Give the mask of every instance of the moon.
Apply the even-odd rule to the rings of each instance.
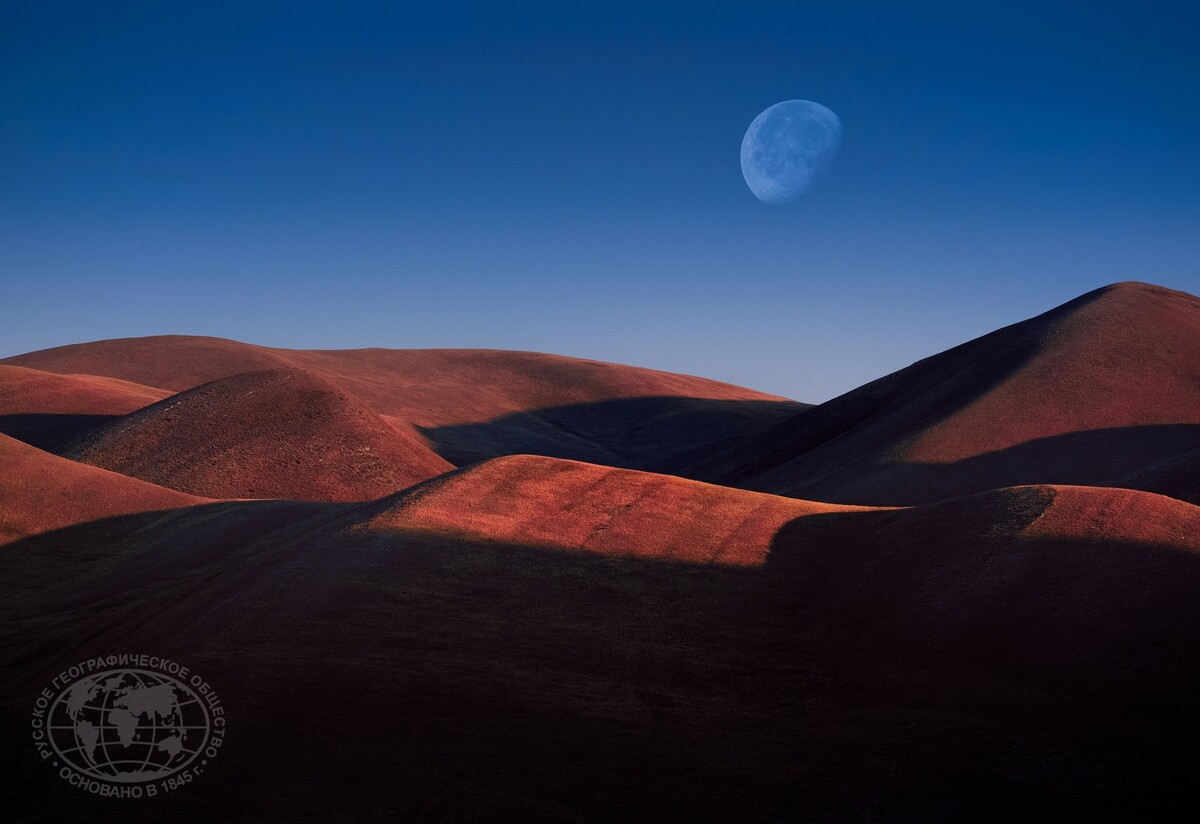
[[[740,154],[742,173],[749,188],[758,199],[767,204],[777,205],[791,202],[799,198],[830,165],[837,153],[843,133],[841,121],[833,111],[818,103],[806,100],[788,100],[771,106],[758,115],[749,126],[742,141]]]

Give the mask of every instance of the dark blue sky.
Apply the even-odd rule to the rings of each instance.
[[[548,351],[707,375],[810,401],[823,400],[935,352],[1113,281],[1135,278],[1200,292],[1200,14],[1185,3],[833,4],[616,6],[584,11],[526,5],[497,12],[456,3],[417,13],[400,3],[59,3],[42,0],[0,6],[0,355],[97,338],[169,333],[206,334],[290,347],[491,347]],[[797,204],[776,208],[756,201],[741,179],[738,152],[744,130],[761,109],[792,97],[819,101],[842,117],[846,137],[834,170]]]

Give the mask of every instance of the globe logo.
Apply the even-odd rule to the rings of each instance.
[[[211,731],[211,720],[205,702],[186,684],[166,674],[145,669],[127,668],[106,670],[84,676],[63,689],[48,708],[46,730],[49,745],[64,763],[86,776],[108,782],[136,783],[165,778],[185,768],[205,750]]]

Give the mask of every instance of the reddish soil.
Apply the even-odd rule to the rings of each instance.
[[[707,379],[609,363],[536,353],[492,350],[290,350],[265,347],[214,338],[179,336],[163,336],[102,341],[61,347],[4,359],[0,363],[26,366],[50,372],[104,375],[177,391],[242,372],[278,368],[300,368],[322,375],[368,402],[380,413],[400,417],[422,426],[437,426],[492,419],[508,413],[627,397],[667,396],[698,397],[720,400],[785,400],[780,398]]]
[[[491,462],[375,503],[236,502],[95,522],[31,538],[0,554],[0,648],[14,665],[0,707],[0,735],[20,741],[38,690],[68,662],[105,650],[150,650],[187,663],[217,688],[231,725],[221,755],[184,793],[121,809],[128,821],[302,821],[401,817],[420,809],[424,820],[891,821],[1131,820],[1198,812],[1186,774],[1200,752],[1196,701],[1200,508],[1145,493],[1046,486],[999,490],[905,510],[819,506],[668,478],[550,460],[513,458]],[[72,820],[99,808],[89,793],[65,791],[57,774],[20,746],[0,752],[8,805],[21,819]],[[712,512],[712,536],[699,524]]]
[[[334,501],[363,500],[384,496],[451,469],[416,436],[388,424],[363,402],[321,378],[298,369],[246,372],[185,391],[86,434],[64,448],[67,457],[177,490],[213,498],[275,498]]]
[[[418,529],[469,541],[496,542],[562,550],[734,565],[756,565],[764,562],[773,535],[786,523],[799,515],[853,509],[725,488],[674,477],[534,456],[497,458],[439,478],[379,504],[386,507],[363,524],[366,529]]]
[[[0,544],[71,525],[124,514],[184,507],[200,503],[203,499],[156,486],[130,477],[77,463],[48,453],[4,435],[0,436]]]
[[[275,349],[213,338],[165,336],[92,342],[29,353],[0,361],[50,372],[105,375],[178,391],[241,372],[282,368],[302,368],[363,399],[373,410],[421,433],[446,458],[458,465],[507,454],[533,453],[654,469],[669,468],[679,461],[675,456],[707,442],[768,428],[806,407],[796,402],[707,379],[609,363],[536,353],[488,350],[397,350],[375,349],[328,351]],[[658,432],[659,438],[639,437],[645,431]]]
[[[63,375],[15,366],[0,366],[0,432],[44,449],[53,449],[75,436],[116,416],[128,413],[166,397],[170,392],[113,378],[91,375]]]
[[[128,413],[167,397],[171,392],[114,378],[84,374],[59,374],[11,365],[0,365],[0,415],[25,413],[111,415]]]
[[[920,503],[997,487],[1033,483],[1100,485],[1137,469],[1200,446],[1200,298],[1142,283],[1122,283],[1092,292],[1047,313],[951,349],[800,414],[773,429],[731,445],[687,470],[694,477],[809,499],[875,505]]]
[[[1193,778],[1200,756],[1200,508],[1196,501],[1200,439],[1200,300],[1146,284],[1118,284],[926,360],[814,409],[688,376],[527,353],[419,351],[298,352],[203,338],[150,338],[86,344],[11,358],[0,369],[0,420],[38,441],[73,436],[62,458],[0,434],[0,739],[0,808],[11,821],[243,822],[360,821],[1190,821],[1200,820]],[[201,675],[217,689],[230,726],[222,752],[188,785],[150,800],[105,799],[66,784],[32,747],[30,714],[41,690],[71,663],[124,651],[168,656]],[[721,481],[723,485],[628,468],[649,466]],[[454,470],[430,446],[462,463],[505,454]],[[521,454],[532,449],[596,462]]]
[[[1200,449],[1194,449],[1164,458],[1118,477],[1110,479],[1104,485],[1148,491],[1170,496],[1177,499],[1200,505]]]
[[[1042,516],[1027,528],[1026,534],[1036,537],[1050,537],[1080,541],[1118,541],[1183,549],[1194,552],[1200,549],[1200,507],[1167,496],[1126,489],[1054,486],[1054,497]]]

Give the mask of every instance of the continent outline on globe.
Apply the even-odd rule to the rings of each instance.
[[[212,736],[212,719],[204,700],[188,684],[165,672],[134,667],[119,667],[88,674],[63,687],[49,707],[47,729],[50,746],[65,765],[90,778],[119,784],[148,782],[168,778],[187,768],[204,752]]]

